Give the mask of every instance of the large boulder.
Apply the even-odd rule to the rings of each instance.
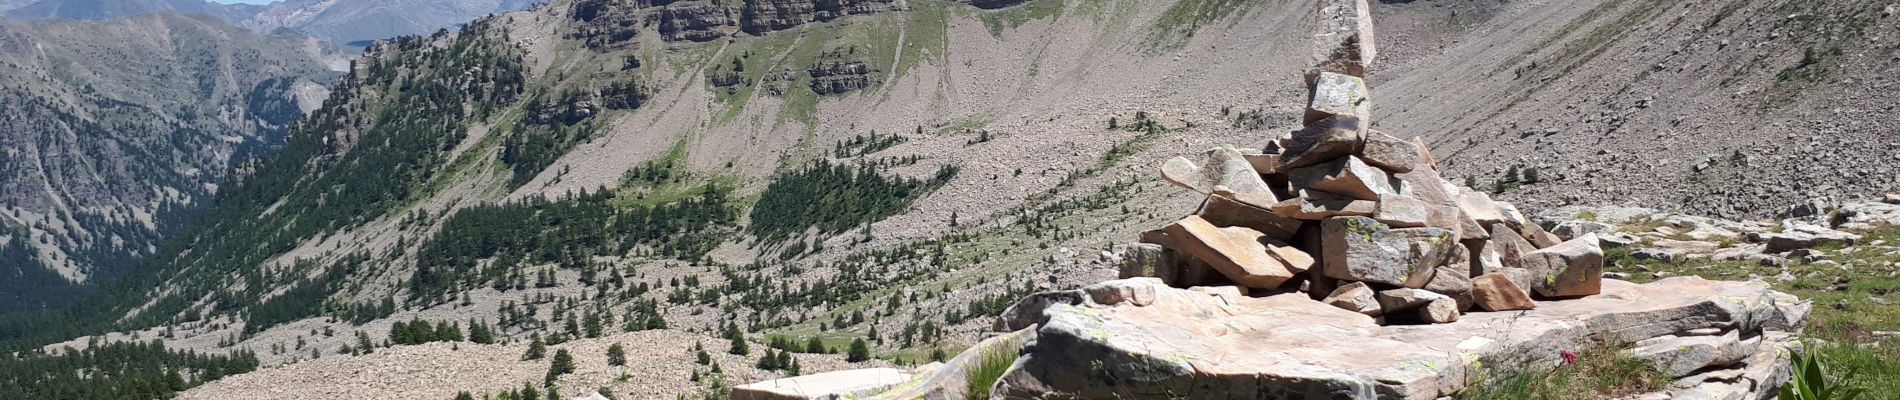
[[[1262,208],[1268,207],[1279,201],[1271,189],[1238,150],[1228,145],[1206,151],[1197,161],[1182,157],[1175,157],[1165,162],[1160,171],[1164,179],[1177,185],[1200,193],[1210,195],[1223,188],[1231,193],[1235,200]]]
[[[1378,200],[1381,195],[1401,193],[1395,187],[1389,175],[1384,171],[1365,163],[1357,157],[1348,156],[1320,164],[1289,170],[1289,180],[1294,190],[1317,190],[1362,200]]]
[[[1286,142],[1282,153],[1278,158],[1279,165],[1273,172],[1283,172],[1298,168],[1327,162],[1357,153],[1361,147],[1364,129],[1361,118],[1347,115],[1324,118],[1309,124],[1304,128],[1294,133]]]
[[[1725,334],[1717,336],[1663,336],[1640,341],[1628,352],[1631,356],[1648,361],[1660,371],[1673,378],[1684,377],[1704,368],[1727,366],[1740,362],[1756,353],[1760,343],[1758,337],[1744,342],[1736,331],[1729,331]]]
[[[1165,287],[1150,279],[1135,283],[1155,286],[1152,303],[1098,304],[1078,294],[1076,303],[1037,303],[1034,313],[1022,312],[1007,330],[1035,327],[1035,338],[1025,342],[1020,357],[995,387],[994,395],[1009,398],[1111,399],[1224,398],[1405,399],[1427,400],[1456,395],[1480,380],[1472,370],[1503,374],[1544,370],[1562,364],[1560,352],[1604,342],[1631,342],[1708,328],[1739,332],[1741,337],[1774,336],[1761,321],[1779,318],[1778,297],[1764,283],[1709,281],[1687,276],[1640,285],[1619,281],[1604,282],[1604,295],[1540,304],[1536,309],[1510,312],[1463,314],[1450,324],[1380,326],[1372,317],[1315,301],[1301,293],[1239,298]]]
[[[1265,237],[1260,231],[1242,227],[1218,227],[1199,216],[1189,216],[1163,229],[1171,239],[1175,250],[1204,262],[1234,282],[1243,286],[1267,289],[1276,288],[1311,267],[1314,261],[1299,250]]]
[[[1437,228],[1411,228],[1393,229],[1367,217],[1338,217],[1327,219],[1322,225],[1323,266],[1325,275],[1337,279],[1418,288],[1425,286],[1431,280],[1437,267],[1444,265],[1454,256],[1455,248],[1460,245],[1453,232]]]
[[[1524,254],[1526,267],[1536,274],[1531,286],[1538,295],[1549,297],[1572,297],[1599,294],[1602,283],[1603,252],[1594,233],[1553,246]]]

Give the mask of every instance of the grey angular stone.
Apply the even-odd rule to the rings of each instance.
[[[1232,192],[1235,200],[1259,207],[1268,207],[1279,201],[1271,189],[1238,150],[1230,146],[1222,146],[1205,152],[1198,162],[1184,157],[1175,157],[1165,162],[1161,169],[1161,175],[1167,181],[1202,194],[1211,194],[1222,188]]]
[[[1302,224],[1300,220],[1279,215],[1266,208],[1257,207],[1235,200],[1228,192],[1218,192],[1208,197],[1196,214],[1218,227],[1229,227],[1236,226],[1254,229],[1276,240],[1285,241],[1293,237]]]
[[[1434,213],[1438,212],[1431,204],[1409,196],[1388,193],[1379,195],[1377,210],[1372,217],[1380,222],[1392,227],[1407,228],[1432,226]]]
[[[1309,100],[1303,121],[1304,125],[1310,127],[1321,125],[1324,120],[1339,116],[1357,117],[1354,125],[1361,127],[1360,134],[1364,133],[1364,124],[1369,120],[1371,103],[1367,86],[1363,78],[1349,75],[1327,72],[1321,72],[1309,78]]]
[[[1436,268],[1433,278],[1422,289],[1450,297],[1457,302],[1459,310],[1469,309],[1474,303],[1473,292],[1473,284],[1469,271],[1465,266],[1468,262],[1461,262],[1454,257],[1453,261]],[[1466,254],[1465,250],[1461,247],[1455,250],[1460,254]]]
[[[1376,297],[1376,292],[1363,282],[1353,282],[1334,289],[1322,302],[1339,308],[1373,317],[1381,316],[1384,311]]]
[[[1317,3],[1317,23],[1314,33],[1314,46],[1311,58],[1317,70],[1347,74],[1363,77],[1376,57],[1375,34],[1368,0],[1322,0]]]
[[[1338,217],[1325,220],[1322,227],[1324,258],[1322,263],[1325,275],[1337,279],[1419,288],[1429,283],[1437,267],[1444,265],[1454,256],[1454,247],[1460,246],[1454,233],[1439,228],[1413,228],[1393,229],[1366,217]]]
[[[1588,234],[1595,234],[1600,236],[1616,232],[1616,226],[1599,222],[1580,220],[1569,220],[1557,224],[1550,232],[1564,240],[1572,240]]]
[[[1460,307],[1458,302],[1454,299],[1450,297],[1442,297],[1431,301],[1418,310],[1421,320],[1427,323],[1436,324],[1442,324],[1455,322],[1459,319],[1460,313]]]
[[[1361,118],[1349,115],[1324,118],[1307,124],[1305,128],[1295,132],[1285,141],[1284,153],[1279,156],[1279,166],[1273,172],[1285,172],[1297,168],[1328,162],[1357,153],[1362,146],[1365,127]]]
[[[1390,314],[1413,309],[1437,300],[1450,298],[1441,294],[1422,289],[1402,288],[1377,292],[1377,300],[1381,309],[1386,313]]]
[[[1649,361],[1660,371],[1673,378],[1683,377],[1703,368],[1733,365],[1755,354],[1756,349],[1745,345],[1736,331],[1731,331],[1721,336],[1693,336],[1685,337],[1667,336],[1640,341],[1628,352],[1631,356]]]
[[[1123,279],[1142,277],[1153,277],[1160,278],[1166,281],[1172,278],[1173,269],[1165,265],[1165,250],[1160,244],[1144,243],[1122,244],[1114,246],[1112,251],[1118,258],[1119,277]]]
[[[1382,170],[1365,163],[1358,158],[1349,156],[1326,163],[1289,170],[1289,179],[1293,189],[1298,191],[1317,190],[1362,200],[1378,200],[1382,194],[1398,194],[1389,175]]]
[[[1366,163],[1394,173],[1402,173],[1409,172],[1420,165],[1422,161],[1418,155],[1422,152],[1413,141],[1402,140],[1376,131],[1368,131],[1365,136],[1364,145],[1360,155]]]
[[[1549,297],[1571,297],[1599,294],[1602,282],[1603,253],[1594,234],[1587,234],[1582,237],[1526,254],[1524,258],[1528,269],[1537,274],[1531,288],[1539,295]]]
[[[1342,216],[1370,216],[1376,212],[1377,203],[1373,201],[1352,199],[1328,193],[1315,191],[1302,191],[1299,196],[1275,204],[1271,209],[1274,214],[1288,218],[1313,221]]]

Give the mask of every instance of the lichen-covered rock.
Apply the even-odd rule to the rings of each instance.
[[[1594,234],[1587,234],[1582,237],[1529,253],[1524,256],[1526,267],[1534,273],[1532,288],[1539,295],[1549,297],[1571,297],[1599,294],[1602,283],[1603,252]]]
[[[1437,267],[1446,264],[1460,244],[1453,232],[1436,228],[1411,228],[1393,229],[1366,217],[1337,217],[1328,219],[1322,225],[1323,268],[1327,276],[1342,280],[1375,283],[1413,288],[1420,288],[1429,283]]]
[[[1339,116],[1350,116],[1359,118],[1361,126],[1370,115],[1370,106],[1369,91],[1362,77],[1326,72],[1321,72],[1310,80],[1311,93],[1303,122],[1309,127],[1328,118]]]

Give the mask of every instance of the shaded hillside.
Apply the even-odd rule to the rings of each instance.
[[[64,21],[0,22],[0,121],[0,141],[6,149],[0,173],[0,201],[8,246],[26,246],[40,265],[7,265],[5,269],[31,275],[34,268],[54,271],[65,280],[76,282],[123,272],[141,257],[153,253],[164,235],[175,231],[231,177],[232,162],[260,155],[280,140],[285,126],[322,101],[331,72],[325,68],[326,49],[302,36],[259,36],[211,18],[161,13],[105,22]],[[0,280],[0,293],[27,293],[4,309],[27,310],[58,299],[30,294],[60,290],[59,285],[31,284],[45,280]]]

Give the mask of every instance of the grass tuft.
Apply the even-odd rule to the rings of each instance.
[[[965,398],[971,400],[988,399],[995,384],[1016,360],[1019,356],[1018,349],[1011,346],[997,346],[983,350],[977,362],[966,370],[966,379],[968,386]]]

